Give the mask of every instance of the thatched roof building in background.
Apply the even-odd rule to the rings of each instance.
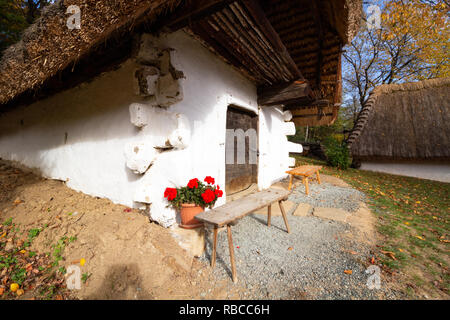
[[[79,84],[93,77],[130,56],[133,48],[133,34],[143,32],[175,31],[183,28],[202,41],[202,43],[240,71],[258,86],[259,105],[282,105],[293,113],[293,121],[298,125],[318,125],[331,124],[336,119],[341,99],[341,63],[342,47],[351,40],[359,28],[362,10],[362,0],[260,0],[199,0],[195,1],[167,0],[121,0],[109,1],[87,0],[62,0],[47,7],[38,21],[26,30],[21,41],[6,50],[0,62],[0,105],[0,109],[30,102]],[[77,5],[81,8],[82,25],[80,30],[69,30],[65,24],[69,15],[65,12],[70,5]]]
[[[373,90],[357,121],[355,128],[349,138],[349,146],[353,157],[361,161],[368,160],[450,160],[450,78],[441,78],[411,83],[384,85],[378,87]]]

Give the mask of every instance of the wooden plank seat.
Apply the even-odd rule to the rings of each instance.
[[[292,188],[293,180],[294,176],[301,176],[302,178],[302,182],[305,186],[305,192],[308,196],[309,192],[309,189],[308,178],[312,176],[315,173],[319,184],[321,184],[319,172],[320,169],[322,169],[322,166],[305,165],[294,168],[288,171],[285,172],[289,174],[290,174],[290,178],[289,185],[288,189],[291,190]]]
[[[270,228],[271,220],[271,206],[273,202],[278,202],[288,234],[290,230],[285,210],[281,202],[287,199],[291,192],[288,190],[269,188],[270,189],[255,193],[225,204],[207,212],[203,212],[195,216],[196,219],[202,221],[206,224],[212,225],[214,229],[213,242],[213,250],[211,258],[211,267],[215,267],[218,229],[226,226],[227,232],[229,249],[232,272],[233,283],[237,281],[236,269],[233,244],[232,240],[231,225],[238,220],[251,213],[264,207],[268,207],[268,217],[267,224]]]

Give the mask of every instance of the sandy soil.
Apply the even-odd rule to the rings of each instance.
[[[239,299],[242,291],[239,285],[226,280],[216,281],[212,276],[209,266],[190,255],[180,247],[169,231],[150,221],[145,215],[121,205],[117,205],[105,199],[95,198],[67,188],[63,182],[42,179],[30,172],[12,168],[8,162],[0,161],[0,223],[11,217],[22,232],[25,239],[29,229],[42,228],[42,232],[35,238],[30,249],[40,253],[50,253],[52,245],[56,244],[62,237],[77,239],[65,246],[59,266],[67,268],[73,264],[79,265],[81,258],[87,261],[81,268],[82,273],[91,275],[80,290],[71,291],[74,298],[87,299]]]

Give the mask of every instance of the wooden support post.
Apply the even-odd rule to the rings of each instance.
[[[227,232],[229,249],[230,257],[232,272],[232,279],[235,284],[237,281],[236,268],[235,263],[234,248],[232,240],[231,227],[230,225],[227,225]]]
[[[321,184],[320,175],[319,174],[319,170],[317,170],[316,173],[317,179],[319,184]]]
[[[213,268],[215,267],[216,255],[217,246],[218,228],[216,227],[214,227],[213,244],[213,249],[211,261],[211,267]]]
[[[277,203],[279,203],[279,206],[285,223],[287,230],[288,233],[290,233],[290,229],[287,218],[284,208],[282,204],[282,200],[281,200]]]
[[[293,174],[290,174],[290,177],[288,190],[291,190],[293,182],[294,176]]]
[[[268,211],[267,226],[270,227],[271,225],[271,204],[270,203],[268,207]]]

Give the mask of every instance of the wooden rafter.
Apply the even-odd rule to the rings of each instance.
[[[258,104],[262,106],[268,106],[290,104],[294,104],[312,100],[313,93],[309,85],[305,80],[300,79],[286,84],[279,84],[274,86],[268,87],[262,87],[258,88]]]
[[[272,26],[270,22],[267,18],[263,10],[258,3],[254,0],[243,0],[242,2],[244,6],[250,14],[254,19],[260,29],[264,34],[278,53],[282,56],[289,67],[291,71],[297,79],[304,79],[300,71],[285,47],[278,34]]]
[[[183,28],[189,25],[193,22],[203,18],[222,9],[224,7],[236,0],[192,0],[190,1],[184,1],[184,4],[180,6],[173,12],[172,12],[168,18],[161,21],[160,24],[171,31],[175,31],[179,29]]]

